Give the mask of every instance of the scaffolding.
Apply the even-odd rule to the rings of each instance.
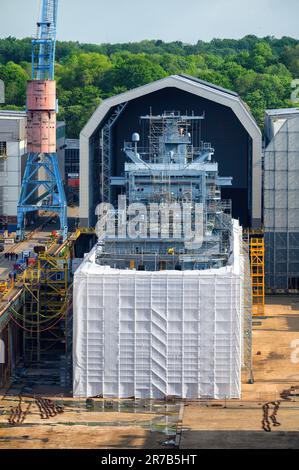
[[[11,278],[11,286],[1,286],[4,300],[10,296],[9,302],[3,311],[7,311],[7,316],[0,315],[1,332],[6,319],[8,325],[18,326],[10,330],[18,335],[12,342],[13,348],[9,347],[7,340],[5,345],[7,357],[10,361],[5,367],[0,368],[0,375],[3,374],[4,378],[0,384],[7,383],[12,371],[9,351],[15,350],[23,360],[23,365],[38,368],[45,364],[56,367],[59,358],[59,372],[62,383],[71,384],[72,344],[72,310],[73,306],[72,295],[72,272],[70,268],[74,250],[74,244],[81,235],[95,235],[95,229],[88,228],[79,228],[61,245],[57,244],[57,240],[50,240],[46,245],[46,251],[38,254],[35,258],[28,259],[28,267],[23,271],[19,271],[15,278]]]
[[[241,366],[243,362],[250,365],[248,358],[242,358],[244,335],[242,328],[246,317],[246,329],[250,322],[250,308],[245,316],[244,306],[248,302],[243,300],[244,288],[244,264],[240,246],[241,230],[237,221],[233,221],[233,236],[234,256],[231,263],[219,270],[193,270],[179,271],[173,270],[145,271],[112,268],[95,264],[95,249],[88,255],[75,273],[74,284],[74,352],[73,356],[74,372],[74,396],[86,397],[98,395],[121,398],[131,397],[142,398],[164,398],[171,395],[183,398],[241,398]],[[246,334],[246,355],[250,350],[250,336]]]
[[[148,127],[148,147],[147,151],[148,155],[148,160],[154,163],[156,163],[161,152],[161,145],[167,143],[165,139],[167,132],[169,133],[169,127],[170,119],[175,119],[180,131],[181,141],[184,135],[187,146],[187,160],[191,161],[193,157],[204,144],[207,150],[212,151],[210,143],[203,143],[201,140],[201,122],[205,117],[204,113],[199,116],[195,116],[193,112],[191,115],[182,115],[177,111],[164,111],[163,115],[153,115],[152,113],[140,117],[141,121],[145,123]],[[193,142],[192,146],[188,141],[188,136],[192,134]]]
[[[264,315],[265,299],[265,276],[264,259],[265,255],[264,238],[263,236],[257,237],[253,236],[249,238],[250,254],[251,277],[252,289],[252,311],[253,315]]]
[[[21,319],[21,325],[23,329],[23,344],[24,358],[26,363],[38,363],[42,358],[43,354],[54,349],[59,344],[66,343],[68,318],[67,319],[71,297],[70,286],[69,266],[70,252],[66,246],[63,251],[57,256],[46,253],[39,254],[35,265],[26,269],[23,274],[23,284],[25,292],[25,297],[22,314],[17,314]]]
[[[24,361],[31,364],[40,362],[43,358],[45,353],[48,354],[64,345],[63,351],[66,355],[66,361],[70,363],[72,338],[71,330],[72,312],[72,285],[71,264],[74,244],[81,235],[95,234],[94,228],[80,227],[61,245],[57,247],[57,240],[49,240],[46,251],[37,256],[35,264],[27,267],[20,278],[23,286],[24,296],[22,312],[12,311],[16,322],[23,330],[23,341]],[[66,366],[66,373],[70,369]]]
[[[116,108],[104,126],[101,132],[101,141],[100,145],[101,149],[100,174],[100,182],[101,202],[110,202],[111,198],[111,186],[110,182],[111,172],[112,150],[112,133],[113,127],[119,117],[126,107],[127,103],[123,103],[116,107]]]
[[[243,309],[244,313],[243,318],[243,371],[245,375],[245,381],[248,383],[253,383],[254,379],[253,377],[252,364],[252,285],[250,273],[250,259],[248,237],[248,232],[247,234],[243,232],[243,241],[240,240],[241,250],[241,255],[243,259],[244,266],[242,274],[243,276]]]

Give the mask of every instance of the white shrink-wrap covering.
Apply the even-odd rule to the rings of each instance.
[[[142,271],[114,269],[94,263],[95,253],[94,249],[75,272],[74,287],[73,365],[73,395],[79,397],[99,396],[110,397],[162,398],[166,395],[173,395],[184,398],[208,397],[213,398],[241,398],[241,372],[243,344],[243,262],[240,248],[241,230],[237,221],[233,221],[233,253],[227,266],[219,269],[180,271]]]

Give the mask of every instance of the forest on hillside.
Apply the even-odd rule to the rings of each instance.
[[[59,109],[59,118],[67,122],[67,138],[78,138],[80,131],[101,100],[116,94],[161,78],[171,74],[189,74],[237,92],[246,103],[262,129],[265,109],[294,106],[290,99],[292,79],[299,78],[299,40],[288,37],[277,39],[273,37],[260,38],[250,35],[238,40],[228,39],[215,39],[209,42],[199,41],[194,45],[178,42],[166,43],[160,40],[147,40],[135,43],[93,45],[74,42],[57,42],[56,65],[56,77],[58,89]],[[21,40],[9,37],[0,41],[0,77],[6,84],[6,104],[1,108],[24,109],[26,86],[26,81],[30,78],[31,68],[31,38]]]

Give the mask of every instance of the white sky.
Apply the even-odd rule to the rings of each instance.
[[[254,34],[258,36],[273,35],[277,37],[288,36],[299,38],[299,0],[161,0],[59,0],[59,10],[58,39],[94,43],[112,42],[110,43],[138,41],[145,39],[161,39],[165,41],[171,41],[180,40],[184,42],[196,43],[199,39],[208,41],[214,38],[240,38],[248,34]],[[40,0],[0,0],[0,37],[14,36],[20,38],[34,35],[36,29],[35,25],[38,18]]]

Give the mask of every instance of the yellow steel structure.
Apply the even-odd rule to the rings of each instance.
[[[0,281],[0,294],[5,294],[8,290],[9,286],[8,288],[8,282],[6,281]]]
[[[69,273],[70,253],[68,247],[64,247],[58,255],[53,255],[46,252],[39,254],[35,265],[26,269],[23,274],[23,284],[25,291],[25,301],[23,307],[22,320],[22,324],[24,331],[24,355],[29,362],[40,361],[42,353],[49,350],[56,344],[64,340],[65,332],[66,317],[68,310],[70,277]]]
[[[260,236],[256,237],[252,234],[249,238],[250,256],[251,275],[252,293],[252,314],[257,316],[264,315],[265,297],[265,281],[264,258],[264,237]]]
[[[22,281],[25,293],[25,300],[23,306],[23,314],[19,315],[24,331],[23,342],[24,356],[30,362],[39,362],[43,353],[55,348],[55,345],[60,345],[64,343],[67,348],[68,328],[69,321],[68,316],[71,306],[71,284],[72,282],[70,266],[74,244],[79,237],[84,234],[95,234],[95,230],[91,228],[79,228],[61,245],[57,245],[57,240],[52,238],[47,245],[46,251],[38,255],[35,265],[29,267],[24,271]]]
[[[82,235],[96,235],[94,228],[79,228],[70,235],[62,245],[54,236],[45,244],[46,251],[38,254],[34,264],[30,263],[25,270],[18,274],[15,281],[11,280],[10,287],[7,282],[0,285],[0,296],[2,300],[16,291],[15,296],[21,294],[20,301],[21,309],[15,307],[11,299],[8,303],[7,309],[16,325],[23,329],[23,351],[24,363],[39,363],[45,356],[46,352],[49,357],[52,351],[64,353],[67,361],[71,350],[71,335],[72,281],[71,263],[76,241]]]

